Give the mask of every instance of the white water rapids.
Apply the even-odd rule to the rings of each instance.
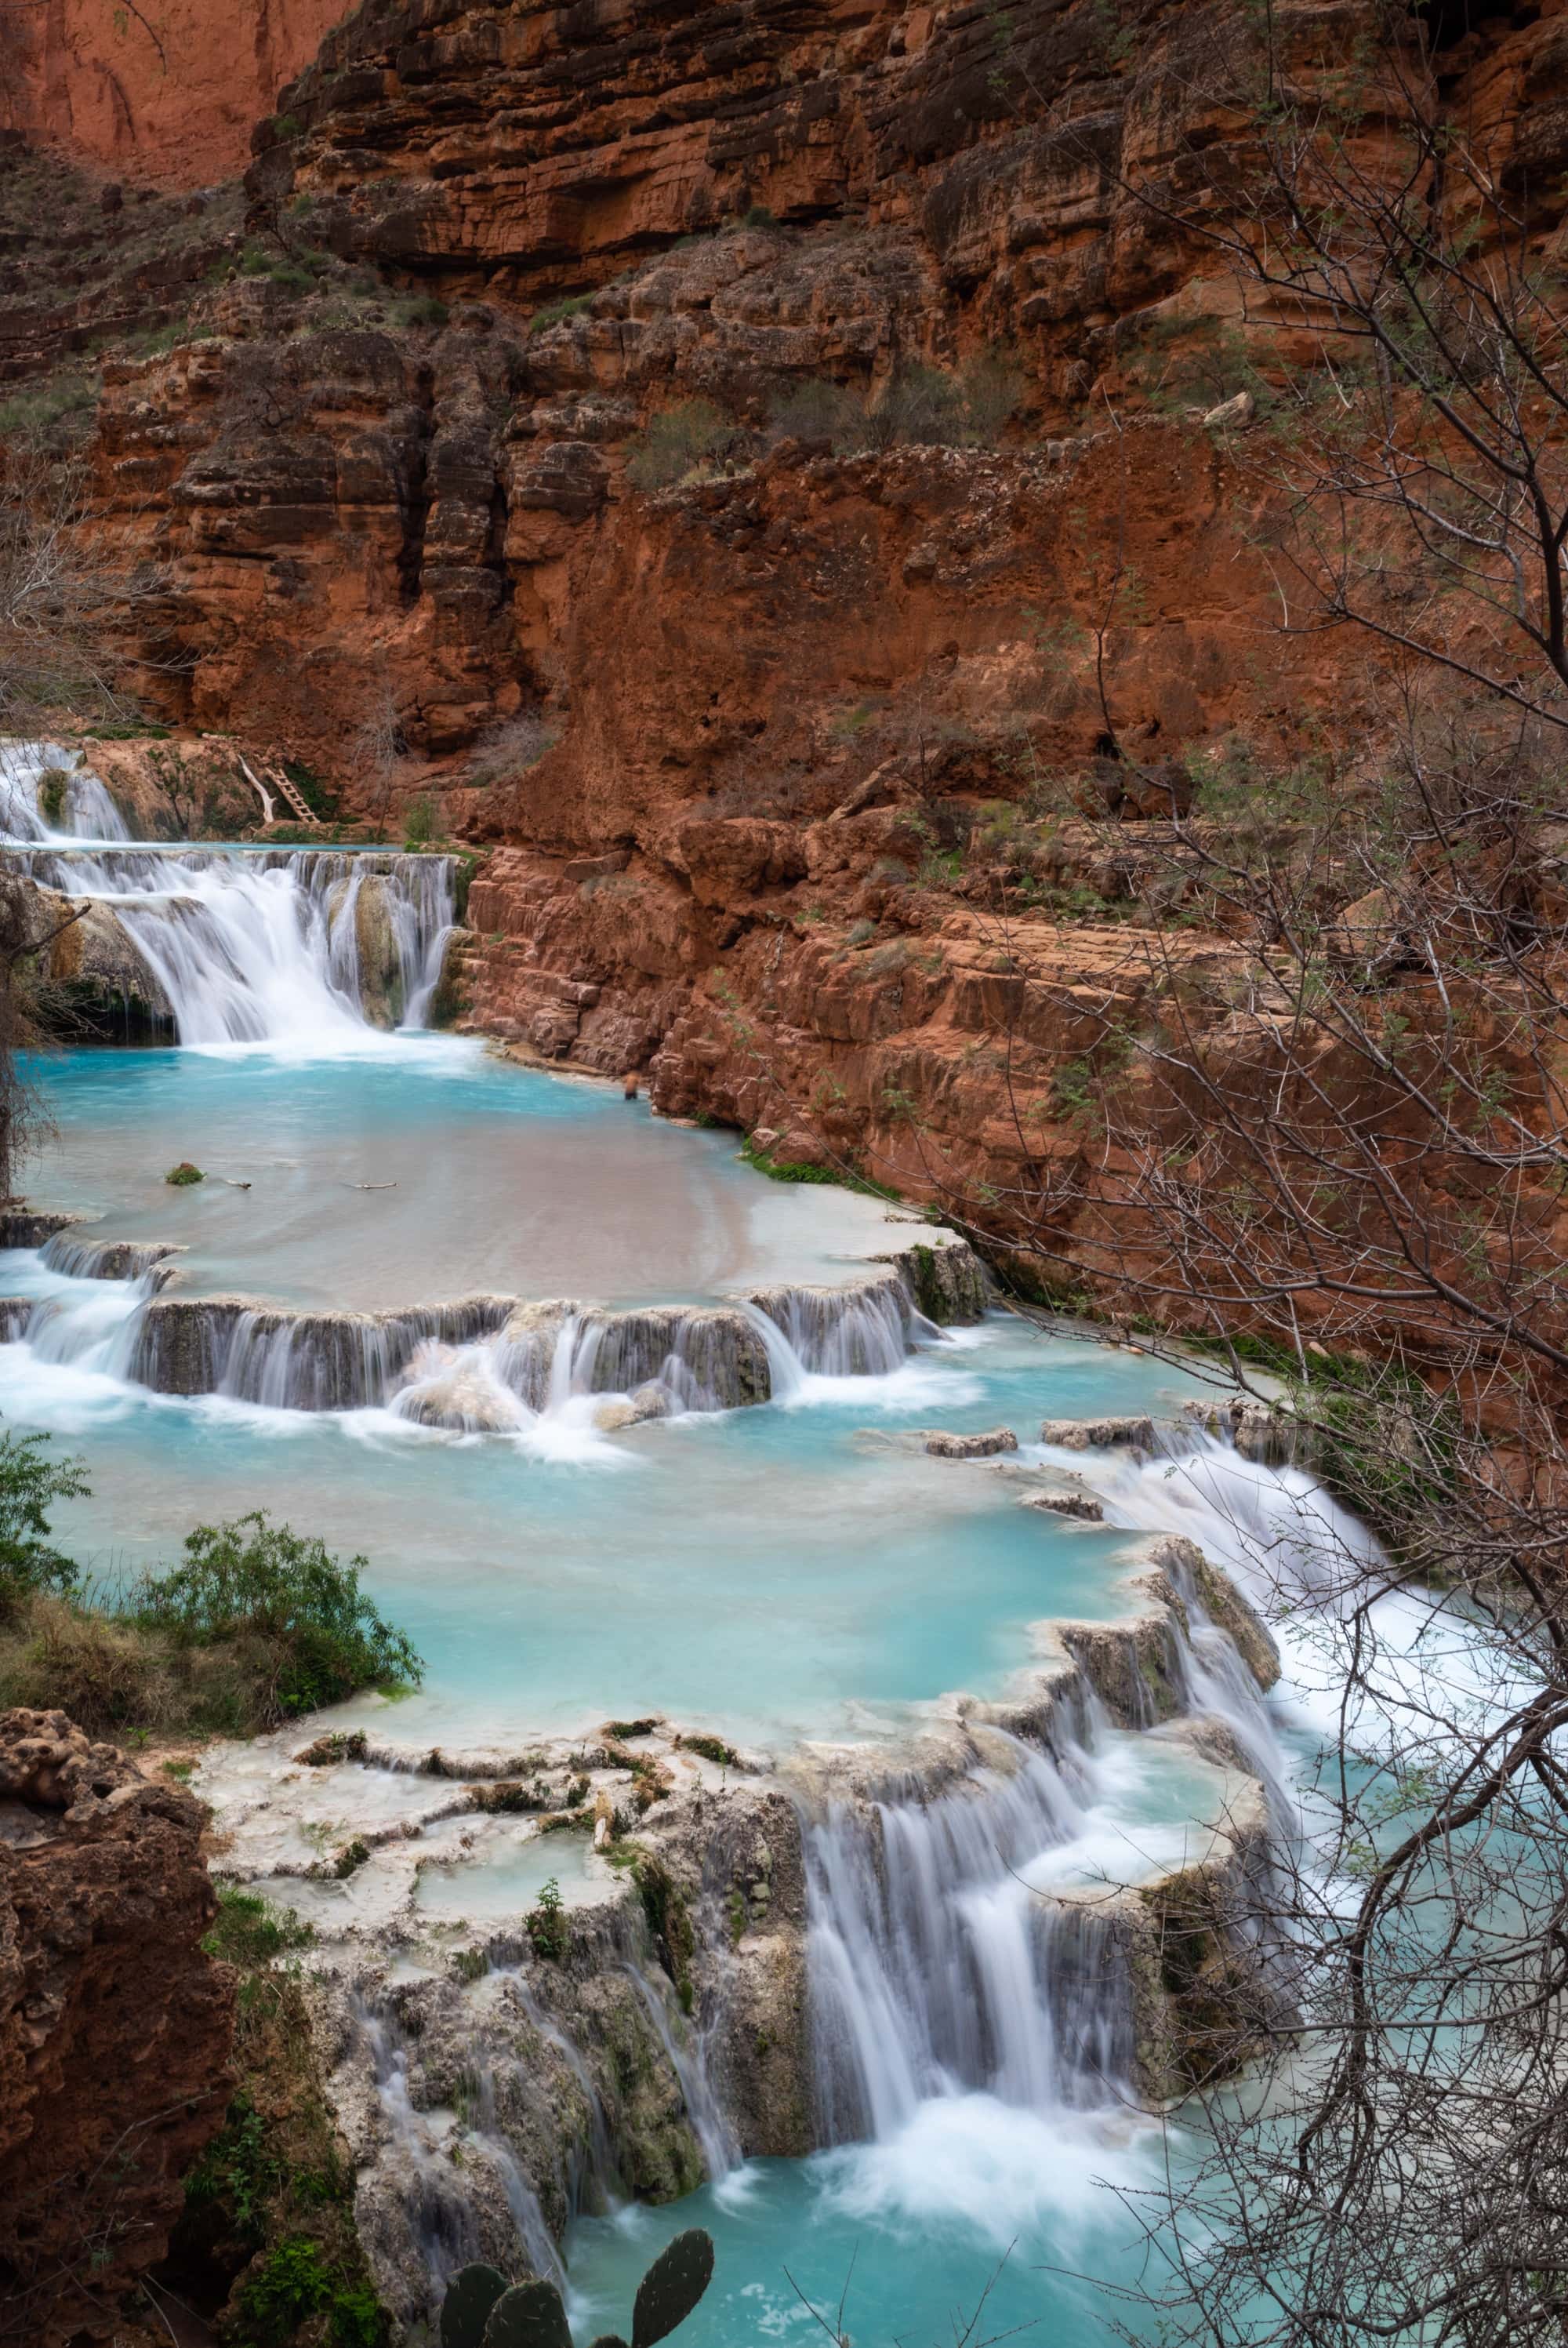
[[[445,857],[310,849],[241,850],[128,841],[123,818],[102,783],[56,745],[0,745],[0,845],[36,880],[70,899],[90,901],[113,917],[171,1009],[179,1042],[189,1048],[374,1046],[377,1033],[366,1021],[362,996],[360,896],[369,883],[378,886],[397,962],[398,1026],[406,1031],[424,1026],[453,922],[453,860]],[[65,776],[57,826],[40,810],[40,788],[47,775]]]

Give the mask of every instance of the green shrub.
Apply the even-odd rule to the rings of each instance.
[[[436,810],[429,798],[424,795],[411,803],[406,812],[405,823],[405,848],[410,850],[421,848],[428,844],[435,835],[436,825]]]
[[[992,446],[1022,396],[1024,378],[1015,364],[1002,353],[986,353],[958,374],[920,363],[900,369],[869,416],[871,444],[881,450],[903,444],[961,447]]]
[[[38,781],[36,798],[39,813],[51,827],[57,829],[65,813],[67,788],[69,778],[66,770],[57,767],[50,767],[43,771]]]
[[[567,319],[582,314],[588,310],[594,297],[592,290],[572,294],[562,295],[543,305],[530,316],[527,331],[529,336],[538,334]]]
[[[551,1876],[542,1886],[537,1905],[525,1915],[524,1922],[536,1956],[557,1962],[565,1956],[569,1943],[569,1929],[564,1911],[564,1902],[558,1879]]]
[[[237,2296],[246,2348],[285,2348],[311,2318],[324,2317],[324,2337],[333,2348],[378,2348],[384,2333],[384,2319],[373,2293],[363,2284],[347,2283],[329,2263],[318,2242],[301,2235],[277,2244],[249,2273]]]
[[[185,2180],[185,2207],[169,2246],[173,2264],[212,2295],[200,2312],[216,2313],[211,2302],[231,2293],[219,2323],[222,2338],[243,2348],[382,2348],[387,2324],[374,2294],[354,2225],[353,2177],[325,2093],[295,1953],[313,1939],[310,1927],[251,1893],[227,1886],[220,1890],[218,1918],[202,1946],[207,1953],[236,1970],[235,2088],[222,2127]]]
[[[794,385],[775,395],[770,405],[769,438],[774,443],[792,438],[808,441],[828,441],[835,454],[848,454],[869,446],[872,433],[863,404],[847,386],[815,377]]]
[[[741,217],[740,223],[742,227],[753,229],[776,227],[778,223],[771,209],[763,204],[753,204]]]
[[[176,1187],[188,1187],[202,1182],[206,1178],[204,1172],[190,1161],[181,1161],[167,1173],[165,1179],[167,1184]]]
[[[186,1646],[261,1638],[277,1651],[264,1707],[274,1723],[343,1700],[364,1687],[389,1683],[418,1684],[424,1664],[405,1634],[387,1623],[360,1588],[359,1578],[367,1562],[362,1555],[340,1563],[319,1539],[303,1539],[258,1510],[218,1526],[200,1526],[185,1539],[185,1561],[164,1578],[143,1577],[129,1610],[132,1620]]]
[[[7,1430],[0,1438],[0,1616],[10,1614],[24,1600],[45,1591],[63,1592],[74,1588],[79,1577],[79,1567],[52,1547],[47,1510],[57,1500],[83,1496],[89,1490],[79,1460],[47,1457],[48,1436],[36,1434],[18,1437]]]
[[[448,322],[449,306],[435,295],[426,294],[415,297],[399,306],[399,323],[408,325],[443,326]]]
[[[626,475],[633,487],[645,491],[653,491],[677,484],[701,465],[733,456],[744,442],[739,427],[710,401],[693,397],[655,414],[633,443]]]
[[[244,1971],[267,1966],[278,1958],[311,1944],[314,1938],[313,1928],[290,1910],[275,1908],[260,1895],[225,1885],[218,1890],[218,1916],[201,1944],[206,1954]]]

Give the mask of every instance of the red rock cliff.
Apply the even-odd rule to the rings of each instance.
[[[244,163],[255,121],[271,112],[278,88],[312,58],[323,34],[344,14],[344,0],[149,0],[145,9],[122,0],[37,0],[37,5],[0,10],[0,125],[35,144],[159,187],[190,190],[231,178]]]
[[[92,1743],[61,1714],[14,1711],[0,1715],[0,2339],[38,2348],[112,2338],[126,2289],[164,2254],[188,2168],[223,2121],[233,2015],[232,1976],[200,1952],[216,1904],[199,1848],[203,1812],[188,1793],[148,1779],[111,1746]]]

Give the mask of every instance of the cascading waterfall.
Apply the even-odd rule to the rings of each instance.
[[[0,840],[59,844],[83,839],[104,842],[128,839],[126,825],[109,792],[81,761],[79,754],[49,743],[0,742]],[[52,823],[40,803],[46,778],[59,778],[61,821]]]
[[[660,1306],[617,1311],[559,1301],[524,1305],[512,1297],[483,1295],[381,1313],[296,1310],[246,1297],[161,1295],[180,1251],[166,1243],[98,1241],[68,1227],[37,1251],[10,1251],[13,1281],[38,1295],[28,1334],[51,1326],[49,1359],[67,1362],[93,1348],[93,1366],[110,1366],[97,1348],[108,1320],[124,1328],[115,1364],[118,1375],[158,1394],[193,1396],[210,1393],[269,1407],[323,1412],[384,1407],[415,1423],[461,1432],[518,1433],[552,1420],[598,1426],[808,1397],[827,1381],[886,1376],[904,1365],[913,1345],[945,1343],[943,1333],[914,1313],[894,1273],[841,1290],[765,1291],[769,1305]]]
[[[64,787],[66,825],[55,828],[39,810],[40,778],[72,757],[45,745],[12,746],[0,761],[0,843],[38,884],[103,909],[128,942],[171,1013],[179,1042],[188,1047],[305,1040],[314,1048],[365,1037],[373,1022],[415,1031],[427,1017],[454,920],[456,862],[452,858],[327,849],[241,850],[126,843],[125,826],[101,782],[73,767]]]
[[[819,2125],[827,2142],[890,2144],[936,2101],[977,2094],[1047,2118],[1134,2103],[1136,2028],[1132,1979],[1109,1917],[1092,1902],[1056,1900],[1030,1887],[1050,1876],[1050,1854],[1078,1836],[1094,1789],[1102,1723],[1090,1698],[1072,1738],[1056,1756],[1009,1738],[1007,1769],[975,1767],[959,1786],[933,1798],[914,1788],[867,1806],[839,1803],[806,1818],[808,1960]],[[1325,1545],[1364,1555],[1370,1538],[1300,1469],[1245,1459],[1223,1440],[1182,1429],[1153,1459],[1118,1451],[1071,1455],[1104,1499],[1108,1520],[1132,1530],[1180,1533],[1262,1601],[1317,1571]],[[1299,1824],[1296,1799],[1269,1708],[1231,1637],[1206,1614],[1196,1582],[1167,1562],[1189,1620],[1176,1664],[1190,1712],[1219,1720],[1265,1787],[1276,1836],[1289,1837]]]
[[[806,1824],[809,1975],[819,2125],[828,2143],[890,2139],[913,2121],[921,2105],[936,2097],[977,2091],[1032,2112],[1102,2108],[1131,2091],[1135,2028],[1131,1982],[1094,1912],[1039,1898],[1026,1879],[1029,1866],[1080,1832],[1093,1784],[1091,1753],[1073,1746],[1059,1762],[995,1730],[1006,1768],[978,1768],[951,1791],[928,1800],[917,1789],[867,1807],[837,1804]]]
[[[915,1311],[907,1286],[896,1272],[850,1288],[777,1287],[754,1292],[747,1302],[768,1355],[774,1396],[781,1400],[800,1393],[806,1377],[883,1376],[901,1367],[914,1339],[940,1341],[941,1332]]]
[[[688,2117],[701,2149],[709,2180],[720,2180],[739,2164],[741,2154],[734,2130],[712,2084],[700,2037],[692,2044],[683,2044],[680,2025],[671,2013],[665,1997],[638,1967],[629,1964],[624,1968],[644,2007],[682,2090]]]

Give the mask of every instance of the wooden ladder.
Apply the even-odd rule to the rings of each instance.
[[[298,788],[287,775],[281,761],[273,761],[265,768],[267,780],[284,801],[301,825],[313,829],[322,829],[320,819],[311,808]]]

